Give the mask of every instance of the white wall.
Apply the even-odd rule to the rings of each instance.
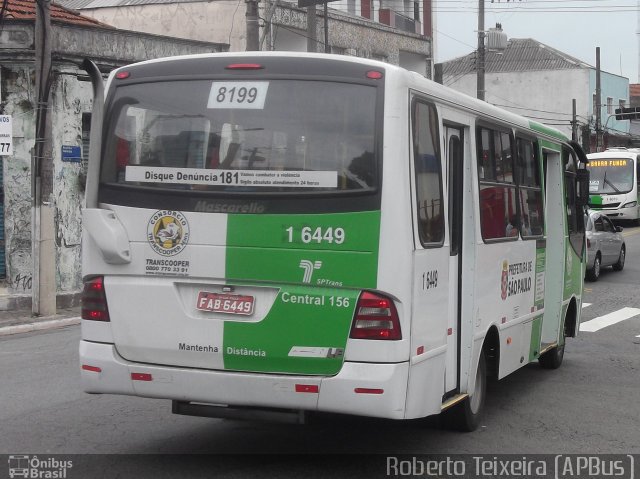
[[[230,51],[244,51],[246,47],[246,5],[244,1],[232,2],[223,1],[219,2],[211,2],[177,3],[167,3],[151,5],[137,5],[108,8],[84,9],[80,13],[112,26],[122,29],[193,40],[230,44]]]
[[[536,71],[496,73],[485,74],[485,101],[556,128],[571,138],[572,100],[576,98],[578,121],[585,124],[588,120],[591,96],[589,92],[589,69],[570,69],[553,71]],[[476,98],[477,91],[476,72],[459,77],[444,76],[443,84]]]
[[[303,52],[307,51],[307,43],[306,32],[301,30],[296,30],[285,28],[282,26],[274,25],[274,49],[278,51],[292,51]]]
[[[426,56],[410,52],[400,51],[399,54],[399,66],[400,66],[408,70],[416,72],[424,76],[430,77],[432,76],[430,71],[428,71],[429,66]]]

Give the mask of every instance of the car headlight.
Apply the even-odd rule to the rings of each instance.
[[[629,202],[623,205],[622,204],[622,208],[627,208],[636,207],[637,205],[637,201],[631,201],[633,202]]]

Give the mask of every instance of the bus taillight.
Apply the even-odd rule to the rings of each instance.
[[[104,286],[103,277],[96,277],[85,282],[82,297],[82,312],[81,317],[86,320],[103,321],[110,321],[105,291]]]
[[[402,338],[398,313],[392,300],[383,296],[369,292],[363,292],[360,297],[357,304],[355,316],[351,327],[350,338],[360,339],[398,340]]]

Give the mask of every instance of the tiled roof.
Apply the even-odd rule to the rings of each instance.
[[[630,84],[629,87],[629,93],[630,97],[640,97],[640,84]]]
[[[51,2],[50,13],[51,21],[84,26],[93,26],[108,27],[110,26],[96,20],[80,14],[74,11]],[[2,18],[20,20],[30,20],[34,21],[36,16],[36,0],[8,0],[6,8]]]
[[[515,72],[586,68],[593,68],[589,64],[532,39],[519,39],[511,38],[504,50],[487,50],[485,56],[485,73],[504,72]],[[476,51],[470,54],[443,63],[443,75],[462,75],[474,72],[476,68]]]

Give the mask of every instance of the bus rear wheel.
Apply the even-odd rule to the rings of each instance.
[[[483,349],[480,356],[476,373],[475,387],[473,393],[460,403],[445,411],[443,415],[448,428],[464,432],[470,432],[476,430],[484,411],[487,381],[485,353]]]
[[[538,359],[540,366],[545,369],[558,369],[561,365],[563,361],[565,347],[566,337],[566,331],[563,331],[563,345],[558,345],[541,355]]]

